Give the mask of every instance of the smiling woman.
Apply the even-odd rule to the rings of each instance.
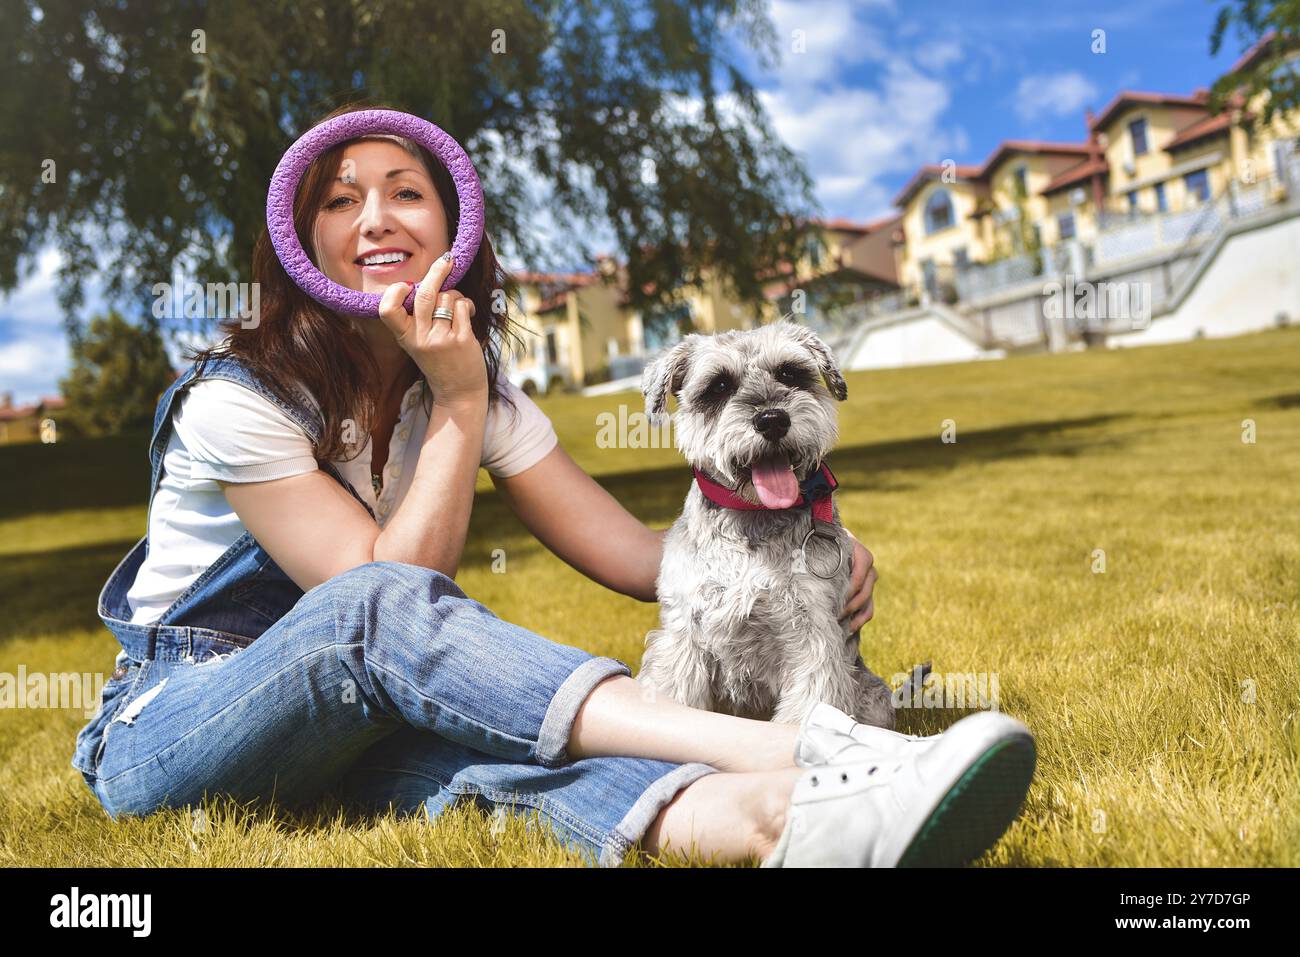
[[[428,272],[434,260],[448,250],[461,214],[457,186],[447,168],[425,147],[405,137],[380,132],[334,144],[310,163],[294,191],[292,218],[294,233],[313,266],[343,288],[377,294],[395,282],[415,283]],[[382,324],[357,321],[321,304],[296,284],[280,261],[270,230],[262,232],[253,251],[253,276],[262,296],[261,322],[251,327],[231,322],[224,330],[228,341],[190,356],[197,361],[224,355],[237,356],[251,366],[284,401],[292,401],[301,387],[317,400],[326,423],[318,458],[336,459],[348,456],[344,436],[372,432],[384,402],[393,407],[407,386],[419,378],[417,362],[372,333],[383,331]],[[519,335],[505,310],[492,310],[492,295],[511,281],[496,257],[491,239],[485,232],[462,278],[451,288],[473,303],[471,324],[487,365],[489,403],[495,404],[503,391],[498,383],[502,347]],[[386,250],[407,253],[404,263],[366,266],[361,259]],[[318,127],[350,114],[373,110],[365,104],[351,104],[326,115]],[[379,385],[387,381],[398,395],[379,395]],[[399,231],[403,241],[390,240]]]
[[[483,235],[483,194],[476,170],[460,144],[432,123],[410,114],[385,109],[354,110],[318,123],[294,143],[279,161],[267,192],[267,224],[271,241],[286,270],[302,289],[328,308],[351,316],[376,317],[380,296],[334,283],[320,272],[304,250],[293,225],[294,198],[304,172],[325,151],[335,146],[378,136],[391,137],[416,158],[415,143],[433,152],[452,174],[460,207],[451,251],[452,267],[443,287],[454,287],[463,277],[470,262],[476,257]],[[349,185],[356,182],[355,159],[347,158],[341,165],[338,181]],[[417,285],[412,287],[404,306],[412,312]],[[399,170],[389,170],[389,176],[398,175]]]
[[[485,233],[460,283],[448,250],[461,211],[449,172],[420,144],[371,134],[339,142],[311,163],[293,199],[294,234],[317,270],[343,288],[379,296],[377,317],[343,314],[316,301],[290,278],[265,232],[254,250],[254,277],[262,286],[262,320],[204,351],[161,397],[149,450],[152,474],[148,532],[112,573],[101,594],[100,615],[122,645],[103,711],[81,730],[72,761],[110,816],[146,814],[218,794],[302,805],[335,788],[354,803],[432,816],[463,798],[542,816],[563,840],[595,863],[617,864],[638,844],[652,853],[670,846],[732,861],[764,856],[767,863],[896,863],[905,850],[924,846],[955,863],[1001,832],[983,808],[952,813],[937,802],[957,776],[988,777],[976,763],[997,740],[968,726],[926,754],[947,756],[918,771],[911,756],[875,777],[877,753],[853,740],[850,716],[822,711],[822,721],[845,720],[844,732],[741,718],[645,696],[625,663],[550,640],[498,618],[456,586],[479,467],[488,468],[503,500],[547,548],[603,586],[653,601],[664,539],[633,516],[566,455],[544,413],[500,375],[496,347],[509,322],[493,301],[505,280]],[[871,556],[857,545],[845,614],[853,631],[871,616]],[[875,814],[867,792],[892,795]]]

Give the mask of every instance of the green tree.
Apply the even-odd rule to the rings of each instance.
[[[1264,54],[1243,69],[1230,71],[1219,78],[1211,89],[1211,108],[1216,112],[1222,111],[1237,91],[1242,91],[1250,101],[1263,91],[1269,94],[1264,103],[1262,120],[1265,125],[1270,124],[1275,116],[1287,116],[1300,109],[1300,62],[1287,59],[1300,45],[1300,0],[1235,0],[1219,8],[1210,40],[1211,54],[1218,53],[1229,30],[1233,29],[1243,46],[1251,46],[1269,38]]]
[[[117,434],[129,430],[151,428],[159,395],[173,382],[174,372],[159,331],[151,317],[137,325],[129,323],[114,309],[106,315],[93,318],[84,334],[71,344],[72,367],[68,376],[60,381],[60,389],[67,402],[66,410],[60,415],[60,425],[79,435],[94,436]]]
[[[430,119],[464,144],[483,180],[492,235],[507,255],[541,271],[593,260],[583,223],[609,222],[617,237],[633,308],[671,300],[674,288],[716,269],[734,297],[755,307],[763,300],[757,276],[801,250],[809,218],[822,215],[803,165],[775,136],[755,92],[729,54],[740,41],[767,69],[779,52],[763,0],[462,0],[453,4],[415,0],[150,0],[0,0],[0,289],[12,289],[43,243],[56,243],[64,257],[59,303],[73,316],[98,253],[106,257],[105,294],[112,303],[146,302],[152,283],[171,279],[172,263],[185,263],[185,279],[201,282],[249,281],[251,245],[264,222],[266,187],[280,155],[316,117],[347,101],[383,102]],[[537,178],[552,188],[542,202],[570,221],[561,242],[541,245],[528,228],[535,209],[526,184]]]

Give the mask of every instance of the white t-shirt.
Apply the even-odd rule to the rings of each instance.
[[[279,407],[246,386],[225,379],[200,379],[184,393],[173,415],[173,430],[163,457],[164,473],[150,505],[148,520],[149,550],[126,597],[135,624],[157,622],[176,599],[246,531],[216,480],[235,483],[266,481],[318,470],[309,436]],[[375,513],[378,525],[383,528],[410,488],[429,419],[421,399],[421,380],[417,379],[402,399],[400,415],[392,433],[381,493],[376,497],[371,478],[372,445],[368,437],[364,449],[350,461],[333,461],[334,466]],[[521,390],[501,377],[498,387],[515,399],[515,411],[499,402],[489,406],[480,465],[496,476],[509,477],[532,467],[554,448],[558,440],[550,420]]]

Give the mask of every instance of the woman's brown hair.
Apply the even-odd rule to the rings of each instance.
[[[214,347],[193,350],[185,358],[199,365],[219,357],[236,358],[283,400],[296,403],[295,380],[307,389],[319,405],[324,421],[324,431],[314,450],[318,462],[347,459],[353,445],[344,436],[354,435],[359,450],[376,423],[380,372],[365,340],[349,316],[334,313],[304,293],[283,269],[264,226],[253,249],[252,280],[259,284],[259,321],[255,327],[244,327],[238,315],[222,321],[220,330],[228,338]],[[474,259],[455,289],[475,304],[473,328],[485,354],[490,404],[511,398],[497,387],[503,341],[508,335],[519,339],[506,308],[505,288],[514,283],[498,261],[486,230]],[[294,221],[297,235],[312,262],[319,267],[311,238],[313,224],[337,173],[345,148],[356,139],[343,142],[322,153],[306,170],[294,199]],[[400,137],[402,145],[423,161],[443,205],[451,234],[459,221],[459,203],[455,185],[445,166],[426,147]],[[334,110],[313,125],[356,110],[387,107],[354,102]],[[426,380],[421,389],[427,412],[433,399]]]

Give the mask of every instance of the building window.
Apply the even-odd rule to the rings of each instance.
[[[1164,183],[1157,183],[1154,187],[1157,209],[1161,212],[1167,211],[1167,204]]]
[[[807,253],[810,259],[811,267],[815,270],[820,269],[822,260],[821,257],[822,250],[820,238],[815,235],[810,235],[807,240]]]
[[[1300,160],[1300,153],[1294,143],[1286,139],[1282,139],[1272,143],[1272,155],[1274,172],[1279,181],[1286,183],[1291,179],[1291,165],[1294,160]]]
[[[953,250],[953,256],[954,266],[959,269],[964,268],[969,264],[968,254],[966,247],[962,246]]]
[[[1027,176],[1027,167],[1023,165],[1018,167],[1015,172],[1015,178],[1018,197],[1028,197]]]
[[[1209,191],[1208,172],[1205,168],[1188,174],[1184,178],[1185,186],[1189,196],[1194,196],[1198,202],[1206,202],[1209,198]]]
[[[927,201],[925,209],[925,221],[927,233],[933,233],[951,227],[954,223],[954,213],[952,201],[947,191],[941,189],[935,191]]]
[[[1144,155],[1148,151],[1147,134],[1147,122],[1144,117],[1133,121],[1128,124],[1134,156]]]
[[[556,365],[558,361],[556,335],[554,331],[548,331],[546,334],[546,352],[548,365]]]
[[[1130,190],[1127,195],[1129,212],[1135,214],[1138,210],[1138,192],[1135,190]]]
[[[937,296],[938,288],[938,280],[936,266],[932,259],[927,258],[920,262],[922,274],[922,283],[925,290],[929,292],[932,296]]]
[[[1063,213],[1058,216],[1058,231],[1060,240],[1063,241],[1071,239],[1075,237],[1075,219],[1073,213]]]

